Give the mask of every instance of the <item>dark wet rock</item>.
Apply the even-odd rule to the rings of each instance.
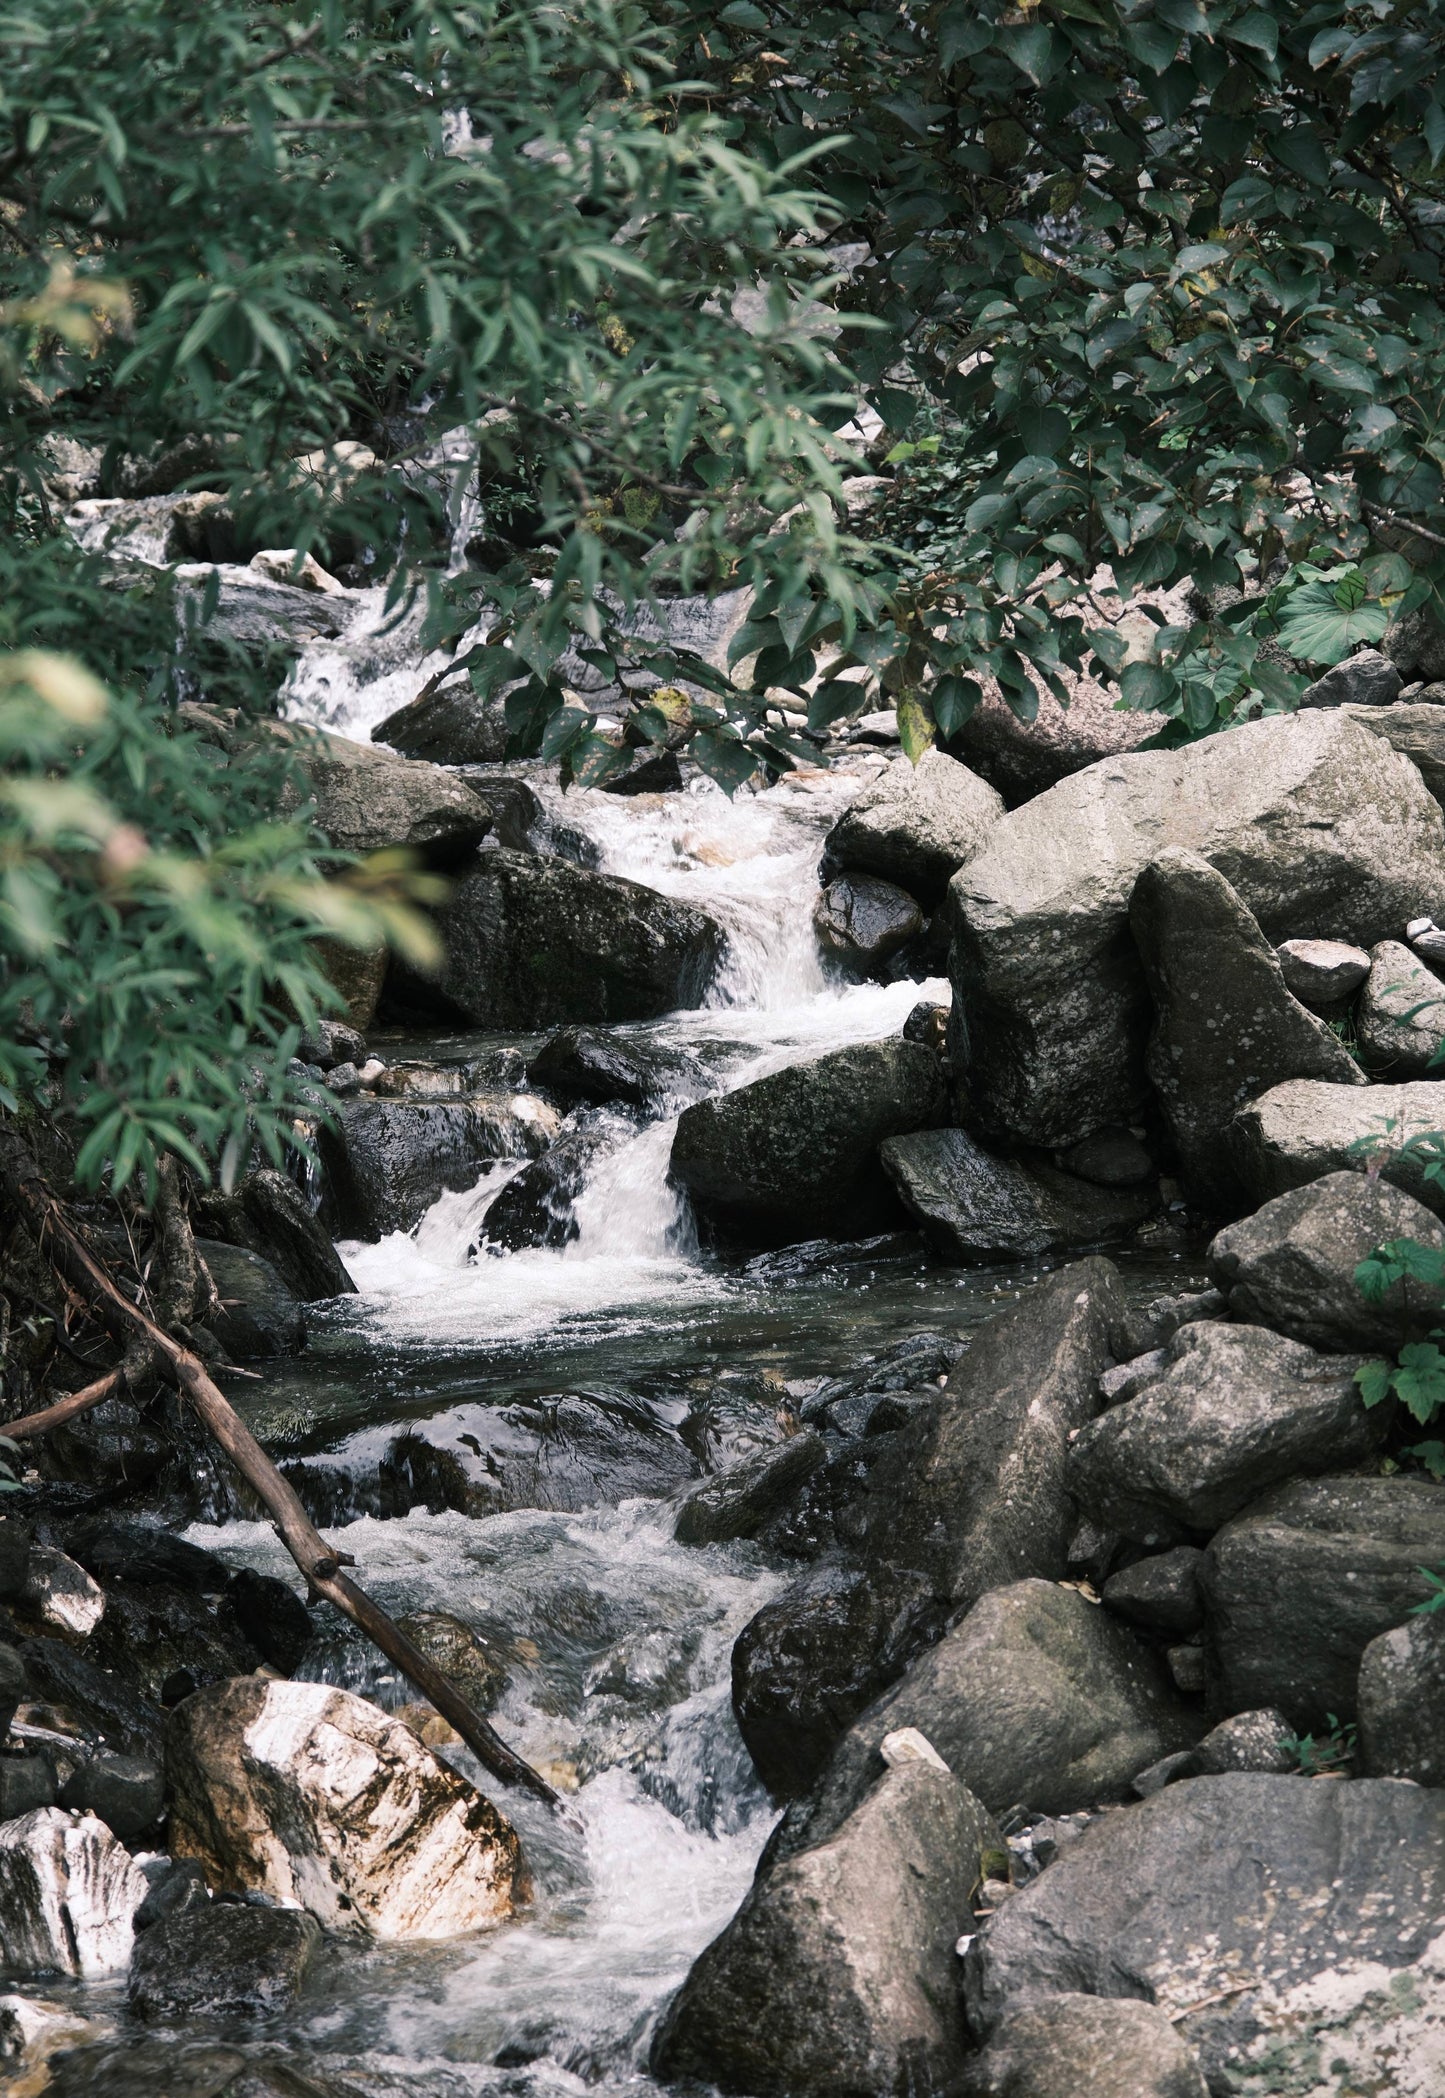
[[[397,1619],[401,1629],[430,1662],[440,1669],[479,1713],[492,1710],[507,1684],[506,1666],[475,1630],[448,1612],[435,1610],[412,1611]]]
[[[1234,1316],[1257,1321],[1319,1349],[1395,1349],[1405,1341],[1422,1337],[1439,1315],[1418,1285],[1396,1284],[1380,1302],[1366,1300],[1355,1276],[1360,1263],[1386,1242],[1407,1237],[1445,1251],[1445,1226],[1423,1205],[1392,1184],[1354,1172],[1338,1172],[1273,1199],[1249,1217],[1227,1227],[1213,1240],[1208,1255],[1211,1275],[1228,1296]]]
[[[1281,1480],[1338,1469],[1367,1459],[1380,1442],[1386,1422],[1364,1408],[1354,1376],[1355,1359],[1322,1354],[1261,1327],[1209,1323],[1183,1329],[1170,1346],[1174,1359],[1170,1370],[1135,1398],[1113,1407],[1079,1432],[1068,1454],[1067,1482],[1078,1503],[1094,1520],[1146,1545],[1178,1543],[1216,1528]]]
[[[0,1517],[0,1601],[12,1600],[23,1592],[27,1581],[33,1533],[30,1523],[18,1516]],[[0,1690],[0,1705],[3,1705],[3,1690]]]
[[[315,1920],[302,1911],[217,1903],[162,1919],[140,1937],[133,1956],[127,1990],[131,2012],[148,2023],[178,2021],[193,2017],[239,2018],[268,2016],[288,2007],[297,1997],[322,1934]]]
[[[1170,845],[1198,851],[1226,878],[1271,943],[1306,935],[1368,944],[1390,935],[1445,889],[1445,821],[1413,767],[1337,711],[1268,719],[1177,751],[1140,751],[1094,765],[1005,816],[951,887],[955,940],[952,968],[960,1036],[968,1043],[966,1074],[980,1135],[1064,1148],[1105,1125],[1134,1125],[1147,1098],[1143,1056],[1150,1018],[1143,974],[1128,928],[1128,904],[1139,874]]]
[[[364,854],[405,845],[420,854],[433,867],[454,869],[470,861],[493,823],[491,809],[470,787],[439,766],[420,763],[342,737],[311,732],[299,752],[315,805],[315,823],[335,848]]]
[[[163,1777],[159,1762],[144,1757],[103,1754],[82,1763],[67,1780],[61,1792],[61,1804],[70,1811],[94,1813],[120,1840],[132,1843],[153,1829],[160,1819],[165,1798]]]
[[[93,1493],[127,1494],[150,1485],[167,1467],[175,1453],[151,1414],[126,1398],[115,1397],[48,1432],[40,1459],[49,1477],[88,1488]]]
[[[862,1236],[888,1227],[897,1215],[896,1201],[876,1156],[880,1141],[930,1123],[942,1109],[943,1087],[936,1057],[920,1046],[897,1039],[849,1047],[798,1063],[686,1109],[678,1122],[670,1168],[706,1222],[751,1244],[815,1236],[820,1223],[836,1237]]]
[[[1358,1680],[1358,1750],[1361,1770],[1367,1776],[1405,1778],[1423,1786],[1438,1787],[1445,1783],[1445,1616],[1433,1612],[1410,1617],[1406,1622],[1372,1640],[1362,1655]]]
[[[118,1681],[139,1685],[148,1697],[163,1703],[162,1687],[175,1670],[184,1668],[195,1685],[217,1681],[258,1667],[262,1656],[243,1636],[227,1597],[213,1610],[205,1597],[191,1588],[154,1583],[107,1582],[105,1617],[86,1643],[86,1653]]]
[[[987,1591],[1033,1576],[1062,1579],[1077,1512],[1064,1480],[1070,1435],[1095,1417],[1098,1374],[1108,1358],[1110,1325],[1123,1310],[1119,1274],[1107,1260],[1093,1258],[1059,1270],[985,1322],[953,1369],[935,1408],[903,1431],[869,1476],[866,1554],[870,1563],[920,1571],[955,1609],[969,1606]]]
[[[872,1356],[854,1370],[824,1382],[808,1396],[801,1409],[804,1419],[835,1428],[837,1409],[920,1388],[927,1384],[940,1385],[964,1349],[960,1338],[932,1331],[908,1336]]]
[[[1370,961],[1366,950],[1342,942],[1306,939],[1284,941],[1276,950],[1285,984],[1297,999],[1315,1011],[1333,1014],[1343,1011],[1368,976]]]
[[[702,1004],[724,949],[721,928],[704,913],[634,882],[576,867],[567,861],[501,850],[486,854],[454,890],[442,918],[448,959],[443,988],[448,998],[476,1024],[491,1028],[537,1028],[644,1020]]]
[[[411,1230],[442,1193],[473,1188],[488,1161],[537,1157],[556,1131],[555,1115],[527,1096],[500,1095],[468,1100],[422,1101],[362,1098],[339,1105],[335,1128],[322,1128],[319,1145],[327,1172],[327,1208],[338,1235],[375,1241],[393,1231]]]
[[[371,730],[372,743],[387,745],[407,758],[451,766],[501,762],[506,756],[507,735],[504,706],[500,698],[488,699],[476,693],[466,677],[445,682],[422,693],[385,717]]]
[[[880,1158],[907,1211],[917,1219],[934,1249],[952,1261],[987,1264],[1007,1257],[1030,1258],[1049,1252],[1075,1250],[1128,1237],[1157,1205],[1151,1192],[1101,1188],[1048,1165],[1027,1165],[989,1153],[962,1129],[923,1129],[890,1139],[880,1147]]]
[[[1439,2042],[1434,1961],[1427,1955],[1445,1905],[1445,1797],[1435,1792],[1384,1782],[1310,1783],[1286,1776],[1235,1774],[1176,1783],[1142,1805],[1099,1820],[1040,1877],[1014,1895],[977,1938],[964,1964],[965,2003],[973,2032],[1007,2041],[1015,2013],[1053,1995],[1147,1998],[1168,2014],[1198,2053],[1215,2098],[1244,2098],[1248,2092],[1319,2089],[1324,2060],[1331,2089],[1368,2089],[1385,2061],[1396,2089],[1431,2089]]]
[[[946,1045],[949,1005],[922,1000],[912,1008],[905,1022],[902,1032],[904,1040],[924,1045],[942,1056]]]
[[[1129,1129],[1105,1128],[1069,1148],[1059,1159],[1063,1169],[1080,1179],[1108,1188],[1138,1186],[1153,1178],[1156,1168],[1147,1145]]]
[[[1445,1045],[1445,984],[1410,948],[1399,941],[1383,941],[1372,951],[1370,973],[1358,1002],[1356,1025],[1361,1057],[1368,1068],[1397,1081],[1424,1077],[1437,1065]]]
[[[848,1436],[831,1443],[828,1456],[810,1475],[799,1492],[759,1536],[764,1549],[786,1558],[813,1562],[837,1551],[854,1554],[862,1547],[868,1523],[871,1474],[894,1447],[898,1439],[894,1434],[872,1433]]]
[[[268,1261],[294,1296],[306,1303],[355,1292],[355,1286],[325,1230],[297,1184],[278,1171],[266,1167],[247,1176],[230,1196],[209,1191],[196,1206],[195,1225],[203,1237],[246,1249]]]
[[[220,1305],[207,1321],[229,1358],[240,1361],[298,1353],[305,1346],[306,1324],[303,1309],[269,1261],[243,1248],[198,1238],[195,1249],[206,1264],[219,1295]]]
[[[1412,1147],[1414,1140],[1445,1130],[1445,1081],[1423,1081],[1358,1088],[1298,1079],[1278,1086],[1242,1110],[1231,1131],[1230,1147],[1243,1184],[1256,1204],[1340,1171],[1372,1172],[1405,1190],[1438,1215],[1445,1214],[1445,1188],[1425,1177],[1430,1151]]]
[[[1182,1696],[1191,1699],[1202,1697],[1206,1688],[1208,1671],[1206,1655],[1200,1642],[1191,1640],[1166,1647],[1165,1661],[1174,1684]]]
[[[629,771],[601,783],[600,791],[621,797],[678,792],[685,784],[682,764],[676,752],[665,751],[648,758],[635,761]]]
[[[152,2041],[131,2031],[121,2040],[70,2048],[52,2060],[46,2098],[163,2098],[395,2098],[421,2098],[414,2084],[380,2088],[369,2073],[358,2079],[340,2069],[333,2070],[311,2046],[302,2051],[233,2046],[213,2041],[188,2042],[171,2033]],[[432,2072],[424,2098],[472,2098],[459,2080]]]
[[[633,1125],[615,1113],[582,1111],[542,1154],[516,1171],[489,1206],[480,1226],[479,1245],[488,1249],[518,1251],[528,1247],[568,1245],[579,1234],[575,1205],[598,1161],[632,1133]]]
[[[732,1698],[735,1717],[759,1776],[776,1799],[800,1798],[820,1776],[838,1740],[860,1713],[901,1676],[908,1664],[942,1629],[942,1612],[926,1581],[911,1575],[871,1574],[831,1566],[813,1570],[760,1610],[738,1636],[732,1655]]]
[[[960,2098],[1091,2098],[1209,2098],[1198,2060],[1164,2012],[1148,2002],[1105,1999],[1093,1994],[1062,1993],[1012,2006],[1000,2038],[967,2063]]]
[[[17,1708],[27,1694],[27,1676],[22,1654],[13,1645],[0,1643],[0,1741],[7,1734]]]
[[[1183,1546],[1139,1560],[1108,1578],[1102,1588],[1104,1606],[1140,1629],[1176,1640],[1196,1634],[1204,1624],[1204,1607],[1199,1583],[1205,1555],[1197,1548]]]
[[[821,893],[814,910],[814,925],[822,951],[855,974],[864,976],[883,970],[888,961],[915,940],[923,930],[923,914],[916,900],[897,885],[869,875],[844,874],[831,881]]]
[[[1444,695],[1437,686],[1437,699],[1432,703],[1398,703],[1385,707],[1351,707],[1348,717],[1416,765],[1428,790],[1439,801],[1445,798],[1445,712],[1437,701]]]
[[[756,1882],[730,1926],[700,1956],[664,2017],[652,2053],[652,2072],[664,2079],[689,2077],[750,2098],[841,2098],[841,2094],[938,2091],[957,2084],[963,2041],[957,2017],[955,1939],[979,1878],[981,1854],[999,1841],[980,1805],[957,1780],[920,1762],[887,1773],[830,1839],[773,1867]]]
[[[743,1262],[741,1271],[744,1275],[781,1280],[815,1276],[826,1271],[844,1276],[862,1269],[874,1270],[879,1264],[920,1259],[925,1249],[920,1234],[902,1229],[855,1240],[811,1239],[764,1251]]]
[[[183,562],[175,570],[182,613],[197,616],[209,595],[214,592],[212,615],[202,623],[202,643],[229,643],[272,667],[278,686],[288,663],[308,641],[335,638],[347,631],[356,600],[341,594],[323,594],[270,578],[248,566],[207,562]],[[328,738],[331,744],[344,739]]]
[[[20,1649],[33,1697],[55,1707],[94,1742],[125,1754],[154,1755],[159,1749],[163,1724],[161,1707],[125,1677],[108,1671],[55,1639],[26,1639]]]
[[[1299,1731],[1324,1731],[1333,1716],[1345,1722],[1354,1717],[1359,1663],[1370,1641],[1402,1624],[1415,1606],[1429,1599],[1430,1585],[1421,1569],[1445,1564],[1445,1486],[1413,1476],[1345,1476],[1300,1481],[1277,1489],[1217,1532],[1208,1549],[1203,1584],[1219,1707],[1228,1712],[1276,1705]]]
[[[1375,649],[1365,648],[1348,657],[1307,686],[1299,701],[1300,708],[1336,707],[1349,704],[1367,707],[1386,707],[1397,699],[1404,683],[1400,672],[1388,656]]]
[[[827,862],[897,884],[930,908],[941,901],[952,876],[979,851],[1004,811],[1000,796],[965,765],[931,749],[914,765],[906,756],[893,760],[879,781],[864,789],[828,834],[825,850]]]
[[[1236,1208],[1243,1193],[1224,1136],[1239,1108],[1277,1084],[1298,1078],[1364,1085],[1364,1076],[1337,1035],[1288,991],[1276,953],[1230,883],[1199,853],[1173,849],[1142,869],[1134,889],[1129,915],[1155,1014],[1145,1065],[1172,1134],[1185,1187],[1193,1200],[1210,1211]]]
[[[297,1054],[303,1062],[316,1064],[326,1071],[349,1064],[360,1066],[365,1060],[366,1048],[364,1037],[357,1029],[342,1021],[322,1017],[302,1035],[297,1047]],[[294,1182],[287,1182],[289,1186],[299,1194]]]
[[[186,1913],[209,1904],[211,1897],[203,1868],[197,1860],[166,1858],[150,1880],[150,1889],[135,1916],[134,1927],[138,1934],[174,1915]]]
[[[823,1779],[811,1814],[826,1824],[856,1798],[876,1773],[881,1742],[896,1730],[914,1726],[992,1812],[1024,1804],[1041,1813],[1067,1813],[1125,1796],[1135,1774],[1165,1754],[1191,1744],[1198,1726],[1178,1700],[1155,1656],[1134,1633],[1075,1591],[1040,1580],[1027,1580],[989,1593],[844,1735]]]
[[[756,1535],[789,1501],[827,1455],[822,1435],[806,1429],[775,1446],[758,1452],[732,1469],[691,1488],[678,1513],[674,1533],[679,1543],[697,1546]]]
[[[49,1761],[43,1756],[27,1754],[15,1755],[0,1755],[0,1823],[8,1822],[38,1809],[55,1805],[57,1798],[56,1774]]]
[[[567,1101],[581,1100],[596,1105],[614,1104],[641,1109],[651,1105],[667,1090],[667,1071],[659,1067],[659,1060],[640,1044],[615,1035],[582,1028],[566,1028],[552,1035],[528,1066],[529,1083]]]
[[[245,1567],[235,1574],[227,1591],[227,1605],[232,1618],[244,1638],[268,1664],[289,1675],[294,1673],[303,1659],[313,1633],[312,1619],[303,1601],[286,1582]]]
[[[232,1570],[218,1557],[154,1524],[125,1521],[116,1517],[104,1515],[85,1519],[64,1532],[66,1551],[106,1587],[116,1580],[142,1585],[157,1584],[190,1588],[200,1594],[219,1596],[232,1583]]]

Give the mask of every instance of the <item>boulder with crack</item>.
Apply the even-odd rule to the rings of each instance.
[[[1027,1164],[990,1153],[961,1128],[927,1129],[888,1139],[880,1148],[879,1158],[908,1212],[917,1219],[935,1252],[968,1266],[1113,1243],[1130,1235],[1158,1205],[1151,1190],[1137,1186],[1106,1188],[1047,1164]]]
[[[1434,1154],[1431,1143],[1445,1128],[1445,1081],[1424,1081],[1362,1088],[1302,1079],[1280,1084],[1242,1109],[1231,1126],[1228,1141],[1236,1172],[1251,1201],[1259,1203],[1343,1170],[1374,1174],[1405,1190],[1437,1214],[1445,1214],[1445,1189],[1426,1173]]]
[[[894,759],[878,781],[863,790],[829,833],[825,848],[826,862],[854,872],[877,876],[906,890],[928,908],[942,901],[950,879],[978,853],[1004,812],[1001,797],[965,765],[936,750],[928,750],[915,765],[907,756]]]

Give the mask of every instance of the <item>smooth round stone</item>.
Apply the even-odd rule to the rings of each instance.
[[[1276,951],[1287,987],[1306,1006],[1338,1006],[1353,996],[1369,975],[1370,959],[1367,951],[1341,941],[1297,939],[1284,942]]]

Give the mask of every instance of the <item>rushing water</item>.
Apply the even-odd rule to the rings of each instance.
[[[728,931],[728,958],[706,1008],[619,1032],[647,1045],[670,1078],[656,1117],[599,1159],[576,1206],[578,1234],[568,1247],[493,1257],[475,1250],[506,1169],[441,1199],[413,1232],[341,1249],[361,1291],[318,1317],[307,1354],[240,1396],[258,1430],[301,1462],[361,1477],[408,1425],[479,1457],[527,1424],[573,1405],[674,1462],[673,1489],[689,1471],[776,1438],[778,1411],[885,1343],[924,1327],[962,1334],[1031,1277],[936,1269],[908,1242],[872,1253],[727,1262],[706,1254],[667,1169],[676,1116],[690,1100],[839,1045],[896,1035],[915,1001],[946,996],[943,984],[852,985],[829,978],[812,934],[821,838],[878,759],[727,798],[706,781],[666,797],[537,791],[594,844],[599,866],[708,909]],[[646,2042],[660,2005],[739,1902],[773,1818],[731,1718],[728,1657],[739,1629],[795,1570],[748,1544],[688,1550],[672,1541],[673,1506],[660,1487],[560,1511],[552,1507],[512,1506],[496,1514],[412,1512],[331,1526],[380,1600],[392,1609],[444,1608],[479,1631],[508,1670],[497,1725],[570,1795],[576,1819],[565,1829],[531,1800],[509,1797],[538,1887],[529,1912],[487,1937],[442,1947],[337,1948],[270,2040],[381,2093],[644,2091]],[[439,664],[419,661],[413,620],[382,633],[380,593],[362,593],[350,635],[306,651],[291,682],[291,710],[360,738]],[[409,1695],[371,1651],[335,1629],[321,1643],[312,1669],[395,1706]],[[289,1562],[263,1525],[231,1524],[191,1534],[229,1558],[288,1576]],[[454,1061],[490,1048],[474,1036],[434,1046]],[[1141,1284],[1179,1286],[1179,1271],[1140,1273]]]

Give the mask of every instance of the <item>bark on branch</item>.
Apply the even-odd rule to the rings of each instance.
[[[187,1397],[209,1431],[271,1513],[279,1536],[311,1587],[357,1625],[455,1729],[486,1769],[503,1782],[523,1786],[556,1808],[563,1804],[545,1779],[511,1750],[486,1721],[476,1714],[447,1677],[414,1646],[392,1619],[342,1569],[354,1561],[326,1543],[311,1522],[298,1496],[208,1374],[202,1362],[129,1301],[76,1230],[16,1132],[0,1128],[0,1202],[23,1222],[42,1254],[122,1349],[139,1338],[153,1349],[157,1366]],[[82,1409],[71,1399],[48,1411],[66,1419]],[[43,1414],[18,1424],[37,1434]]]

